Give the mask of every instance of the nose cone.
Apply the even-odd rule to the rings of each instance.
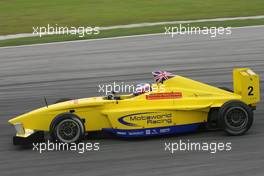
[[[15,125],[17,123],[23,123],[23,120],[29,116],[30,116],[30,111],[29,113],[23,114],[19,116],[13,118],[8,121],[8,123],[13,124],[11,125]]]
[[[17,123],[24,123],[26,121],[30,120],[32,118],[36,117],[37,115],[38,114],[44,111],[46,111],[44,110],[48,108],[44,107],[39,109],[20,115],[9,120],[8,123],[9,123],[13,125]]]
[[[16,118],[18,117],[14,118],[13,118],[8,121],[8,123],[12,124],[13,126],[16,122]]]

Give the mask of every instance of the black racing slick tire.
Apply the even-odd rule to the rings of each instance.
[[[52,122],[50,128],[51,139],[55,142],[68,143],[77,143],[83,140],[85,132],[85,128],[83,123],[78,116],[75,115],[71,113],[67,113],[57,116]]]
[[[55,104],[68,101],[73,100],[69,98],[62,98],[58,100],[55,102]]]
[[[250,107],[246,104],[240,101],[235,100],[233,101],[229,101],[227,102],[220,108],[219,113],[219,122],[220,126],[227,134],[235,136],[244,134],[244,133],[248,131],[252,125],[253,121],[253,111],[251,107]]]

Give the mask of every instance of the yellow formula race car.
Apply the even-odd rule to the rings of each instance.
[[[16,131],[16,135],[13,140],[14,144],[18,144],[25,140],[36,139],[39,134],[44,132],[49,134],[53,140],[65,143],[69,143],[81,141],[86,133],[100,131],[109,132],[121,137],[141,137],[179,133],[189,132],[197,130],[199,126],[204,125],[210,128],[220,128],[230,135],[241,135],[248,131],[253,122],[253,110],[256,109],[256,104],[260,99],[259,76],[251,70],[247,68],[241,68],[233,70],[233,91],[222,89],[163,71],[153,72],[156,83],[149,86],[141,86],[136,92],[126,95],[119,95],[113,94],[102,97],[95,97],[64,101],[43,107],[9,120],[10,124],[14,125]]]

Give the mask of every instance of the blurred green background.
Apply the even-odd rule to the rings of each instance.
[[[20,33],[32,33],[32,26],[45,26],[48,24],[53,24],[72,26],[107,26],[146,22],[154,22],[175,20],[198,19],[206,18],[227,17],[243,16],[264,15],[264,0],[182,0],[48,0],[44,1],[30,0],[0,0],[0,35]]]

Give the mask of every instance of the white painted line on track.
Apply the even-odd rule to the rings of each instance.
[[[146,34],[134,35],[124,36],[112,37],[104,38],[92,39],[76,40],[68,41],[54,42],[46,43],[32,44],[26,45],[12,46],[0,47],[0,51],[2,49],[15,48],[30,47],[48,45],[64,44],[71,43],[91,42],[96,41],[107,40],[122,39],[129,38],[142,37],[153,36],[164,35],[164,33],[154,33],[152,34]],[[233,30],[240,29],[257,28],[264,28],[264,25],[254,25],[256,26],[251,26],[235,27],[230,28]]]
[[[100,27],[100,30],[104,30],[121,29],[128,29],[142,27],[156,26],[160,25],[177,24],[195,23],[206,22],[217,22],[222,21],[241,20],[260,19],[264,19],[264,15],[260,15],[258,16],[254,16],[236,17],[218,18],[211,19],[207,19],[189,20],[174,21],[156,22],[150,22],[134,24],[120,25],[104,27]],[[31,37],[35,37],[39,36],[37,34],[29,33],[23,33],[19,34],[15,34],[5,35],[0,36],[0,40],[14,39],[18,38]],[[45,35],[54,35],[57,33],[52,33],[50,34],[42,34]]]

